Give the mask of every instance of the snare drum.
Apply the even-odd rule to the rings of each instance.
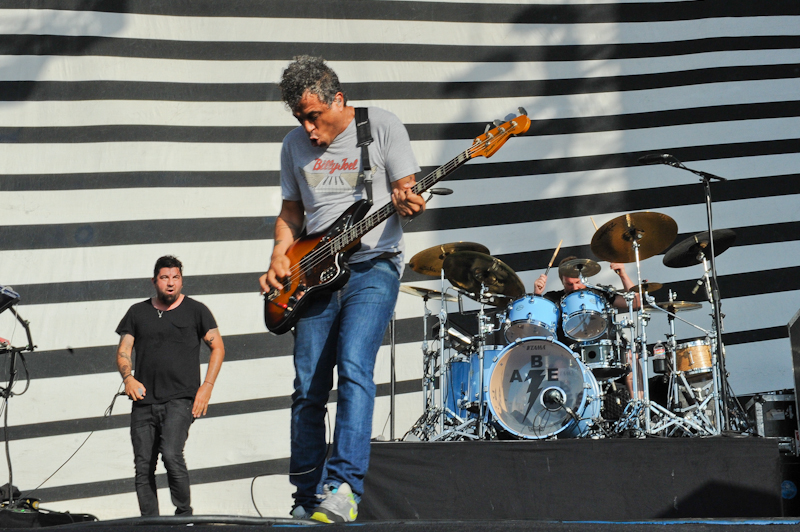
[[[598,338],[606,331],[608,324],[606,301],[604,297],[591,290],[586,289],[573,292],[564,296],[561,301],[562,326],[565,335],[572,339],[583,342],[590,341]]]
[[[506,340],[512,342],[517,339],[532,337],[544,337],[556,334],[559,315],[559,308],[555,303],[539,295],[528,295],[513,302],[508,311],[507,325],[504,332]]]
[[[676,345],[676,369],[689,375],[706,373],[712,370],[712,364],[710,342],[706,339],[698,339]]]
[[[600,416],[601,396],[599,385],[589,369],[563,344],[551,338],[533,337],[512,343],[499,353],[491,369],[488,402],[493,421],[511,434],[526,439],[542,439],[556,436],[577,437],[586,435],[594,422]]]

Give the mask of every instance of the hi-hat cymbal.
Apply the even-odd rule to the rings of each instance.
[[[435,299],[440,300],[441,298],[442,292],[421,287],[402,285],[400,287],[400,291],[428,300],[429,299]],[[445,294],[444,299],[446,301],[453,302],[458,301],[456,297],[449,294]]]
[[[639,260],[644,260],[663,251],[673,242],[677,235],[677,223],[669,216],[659,213],[645,211],[626,214],[613,219],[599,228],[593,236],[591,243],[591,250],[598,258],[612,262],[628,263],[635,262],[636,257],[632,244],[635,239],[639,245]]]
[[[702,263],[703,257],[710,258],[710,240],[708,230],[694,235],[681,241],[669,250],[665,255],[663,259],[663,264],[669,267],[676,268],[691,266]],[[719,229],[713,231],[713,235],[715,256],[719,255],[728,249],[734,242],[736,238],[735,232],[729,229]]]
[[[662,288],[663,284],[655,282],[646,282],[646,281],[641,284],[642,291],[650,293],[658,290]],[[634,292],[639,293],[639,284],[626,291],[628,292]]]
[[[681,301],[666,301],[662,302],[657,302],[655,305],[663,309],[673,313],[684,311],[688,311],[695,310],[702,308],[702,304],[693,302]]]
[[[443,264],[445,276],[452,284],[468,293],[473,299],[480,300],[482,286],[493,295],[488,302],[494,305],[506,304],[509,299],[516,299],[524,295],[525,291],[524,285],[513,269],[498,259],[487,254],[474,251],[458,251],[447,255],[444,259]]]
[[[474,251],[489,255],[489,250],[481,244],[470,242],[456,242],[434,246],[426,249],[414,255],[409,263],[410,268],[414,271],[425,275],[440,276],[445,257],[450,254],[459,251]]]
[[[558,271],[560,277],[566,277],[577,278],[582,274],[584,278],[590,277],[600,272],[601,266],[596,262],[590,259],[573,259],[564,262],[559,265]]]

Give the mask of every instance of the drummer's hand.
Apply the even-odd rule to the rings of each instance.
[[[625,267],[623,263],[613,263],[613,262],[609,264],[610,268],[618,275],[621,276],[626,273],[625,272]]]
[[[541,274],[534,283],[534,295],[541,295],[544,291],[546,285],[547,279],[547,275]]]

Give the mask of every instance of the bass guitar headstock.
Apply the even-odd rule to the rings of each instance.
[[[500,149],[511,136],[519,135],[524,133],[529,129],[531,121],[527,116],[525,109],[520,107],[518,110],[520,115],[511,120],[500,124],[474,139],[473,146],[469,149],[471,157],[483,156],[487,158],[491,157],[496,151]]]

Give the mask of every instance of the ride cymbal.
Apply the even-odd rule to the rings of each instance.
[[[498,259],[487,254],[474,251],[458,251],[447,255],[444,259],[443,267],[446,278],[455,286],[467,292],[471,298],[480,301],[482,287],[494,296],[487,301],[491,304],[498,305],[507,303],[509,299],[517,299],[525,293],[524,285],[513,269]]]
[[[481,244],[470,242],[455,242],[434,246],[426,249],[414,255],[409,263],[409,267],[414,271],[421,274],[439,277],[443,266],[443,262],[446,256],[458,251],[473,251],[488,254],[490,250]]]
[[[401,285],[399,290],[408,294],[420,297],[427,300],[430,299],[435,299],[440,300],[441,298],[442,292],[421,287]],[[446,301],[453,302],[458,301],[456,297],[449,294],[445,294],[444,299]]]
[[[665,255],[663,259],[663,264],[669,267],[676,268],[687,267],[702,263],[703,257],[710,258],[710,240],[708,230],[694,235],[681,241],[669,250]],[[734,242],[736,238],[735,231],[728,229],[719,229],[713,231],[713,235],[715,256],[718,256],[728,249]]]
[[[601,271],[601,266],[596,262],[590,259],[571,259],[560,264],[558,269],[560,277],[566,277],[577,278],[582,274],[584,278],[587,278],[597,274]]]
[[[664,214],[646,211],[626,214],[613,219],[601,226],[594,234],[591,243],[591,250],[598,258],[612,262],[628,263],[635,262],[636,256],[633,247],[633,240],[637,241],[639,245],[639,259],[644,260],[665,250],[676,238],[678,229],[675,220]]]

